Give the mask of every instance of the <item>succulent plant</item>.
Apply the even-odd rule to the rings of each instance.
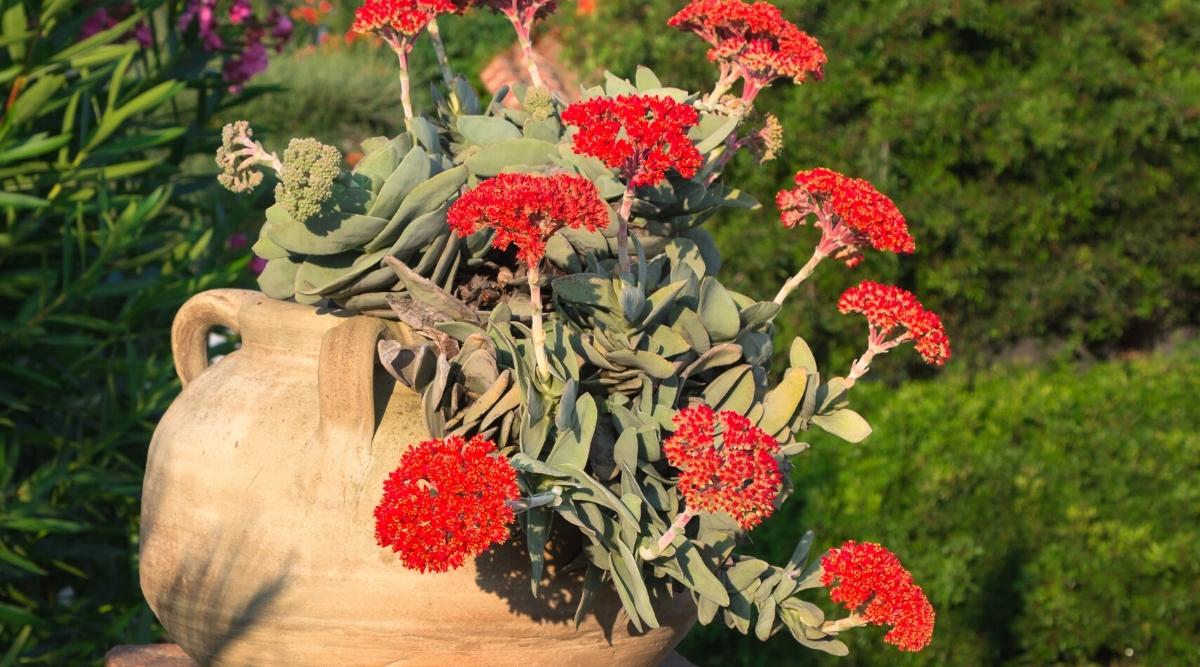
[[[434,438],[486,438],[513,465],[527,500],[513,499],[529,551],[534,587],[542,579],[546,541],[555,517],[578,530],[587,545],[578,563],[587,573],[576,619],[582,619],[601,586],[613,586],[636,627],[657,627],[654,601],[680,587],[690,590],[705,624],[720,615],[730,628],[765,639],[785,629],[804,646],[836,654],[847,652],[837,633],[866,622],[854,607],[849,618],[831,622],[803,593],[830,584],[818,560],[809,558],[814,534],[805,533],[788,562],[779,566],[735,553],[748,528],[726,513],[692,508],[679,487],[679,471],[663,453],[690,406],[702,406],[750,434],[710,433],[711,448],[750,447],[759,461],[780,473],[773,508],[788,498],[791,459],[807,450],[805,435],[814,425],[852,443],[867,438],[871,426],[849,406],[850,389],[876,356],[913,339],[941,363],[950,353],[939,320],[911,297],[866,287],[847,308],[868,316],[871,345],[847,377],[822,377],[807,342],[796,337],[782,378],[772,378],[776,319],[788,295],[826,256],[857,257],[863,247],[909,251],[911,244],[874,243],[885,222],[890,239],[908,230],[893,204],[867,184],[824,170],[800,173],[797,190],[779,194],[788,227],[815,215],[824,235],[812,261],[770,302],[731,291],[720,282],[721,256],[702,224],[725,208],[758,208],[753,198],[720,182],[721,171],[736,151],[749,148],[765,159],[777,152],[782,130],[771,115],[756,116],[752,105],[760,89],[781,77],[802,80],[825,62],[819,46],[765,3],[695,0],[675,23],[714,41],[722,77],[705,95],[665,86],[651,70],[640,68],[632,81],[612,74],[569,107],[542,86],[501,90],[485,108],[462,78],[446,72],[433,117],[406,114],[404,134],[364,141],[362,159],[353,170],[341,169],[332,149],[310,140],[294,141],[281,162],[251,139],[248,125],[231,126],[219,161],[237,190],[257,184],[246,170],[274,169],[280,182],[254,252],[269,261],[259,283],[269,296],[397,320],[394,338],[379,343],[380,362],[397,380],[421,395],[425,421]],[[529,197],[555,197],[555,182],[572,198],[597,197],[601,216],[583,225],[546,217],[579,205],[541,206]],[[391,36],[402,65],[419,29],[390,24],[384,1],[372,0],[362,25]],[[512,21],[527,41],[531,18],[554,3],[535,2]],[[932,609],[903,647],[919,648],[932,631]],[[754,14],[757,27],[725,25],[731,7]],[[720,34],[757,34],[755,52]],[[740,71],[745,72],[741,98],[726,98]],[[499,226],[484,210],[503,211],[509,227]],[[778,27],[776,43],[762,36],[763,25]],[[916,600],[925,596],[914,586],[896,588]],[[518,110],[502,104],[510,94],[522,103]],[[526,188],[483,187],[510,181]]]

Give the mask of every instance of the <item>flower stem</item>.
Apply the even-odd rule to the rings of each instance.
[[[629,251],[629,226],[635,195],[635,188],[629,184],[624,194],[619,214],[617,245],[620,272],[625,273],[631,271],[631,261]]]
[[[532,340],[539,376],[543,378],[549,377],[549,364],[545,349],[545,331],[543,319],[543,307],[540,280],[540,274],[537,266],[532,266],[528,272],[528,281],[530,292],[532,315]]]
[[[411,98],[411,85],[408,61],[408,54],[402,51],[398,51],[397,54],[399,59],[401,71],[399,76],[401,88],[401,101],[406,120],[414,118],[413,108]]]
[[[732,158],[742,146],[742,142],[739,140],[735,130],[726,140],[724,150],[718,157],[705,181],[706,185],[711,186],[721,175],[723,171]]]
[[[677,534],[685,528],[695,514],[690,508],[685,508],[676,518],[672,524],[659,540],[657,544],[658,552],[660,553],[670,546]]]
[[[847,388],[853,387],[859,378],[863,377],[870,369],[870,365],[874,358],[879,352],[874,346],[870,346],[867,351],[852,364],[850,372],[844,381]]]
[[[835,634],[847,630],[859,627],[863,627],[868,624],[866,620],[857,614],[852,613],[850,616],[836,621],[825,622],[820,628],[821,632],[828,634]]]
[[[518,513],[541,507],[557,504],[561,496],[562,491],[558,486],[550,491],[526,498],[522,498],[514,500],[510,500],[506,502],[509,508]]]
[[[523,53],[525,63],[530,75],[532,85],[537,88],[544,87],[543,79],[540,74],[540,70],[536,62],[531,37],[531,25],[525,23],[514,17],[510,17],[516,31]]]
[[[818,247],[806,265],[795,275],[785,283],[773,301],[776,303],[782,305],[788,296],[813,274],[818,265],[828,256],[821,247]]]
[[[871,363],[877,355],[886,353],[912,338],[911,334],[907,332],[889,341],[883,340],[888,332],[878,332],[871,326],[868,350],[852,364],[850,372],[845,381],[847,389],[854,386],[859,379],[869,372]]]
[[[246,158],[236,169],[240,171],[259,165],[268,167],[278,174],[282,172],[283,166],[277,155],[267,151],[261,143],[254,141],[248,137],[243,136],[236,140],[240,145],[245,146],[244,150],[238,152],[238,156]]]
[[[710,107],[714,107],[719,104],[722,97],[733,87],[740,75],[735,69],[723,67],[720,76],[713,89],[706,98],[706,104]]]
[[[427,29],[441,70],[442,77],[447,87],[453,86],[454,74],[449,62],[444,43],[440,34],[440,30],[436,18],[429,22]]]

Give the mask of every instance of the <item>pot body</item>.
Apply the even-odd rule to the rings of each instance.
[[[693,625],[696,613],[686,594],[658,602],[661,627],[639,635],[630,626],[611,590],[599,595],[594,610],[577,630],[572,619],[581,588],[579,579],[561,576],[543,581],[536,599],[531,592],[528,557],[516,539],[447,574],[422,574],[404,569],[392,553],[375,545],[373,515],[385,479],[407,446],[428,438],[418,396],[376,367],[375,347],[382,336],[404,339],[410,334],[401,326],[366,317],[344,318],[243,290],[219,290],[198,295],[178,313],[173,333],[176,366],[186,387],[160,421],[151,445],[143,493],[140,577],[145,598],[174,641],[202,665],[394,665],[657,666]],[[206,339],[210,329],[220,324],[242,333],[243,346],[208,369]]]

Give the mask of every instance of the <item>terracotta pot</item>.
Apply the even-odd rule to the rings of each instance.
[[[217,290],[194,297],[178,313],[172,334],[176,366],[185,388],[158,425],[150,450],[143,495],[140,574],[145,598],[172,638],[202,665],[385,665],[658,665],[691,627],[696,615],[687,596],[658,601],[661,628],[639,635],[630,626],[611,590],[599,596],[594,611],[577,631],[572,620],[580,589],[579,579],[563,576],[543,582],[537,600],[530,591],[528,556],[515,544],[499,546],[458,571],[428,576],[404,569],[394,555],[374,544],[372,513],[385,479],[406,446],[427,438],[418,395],[396,382],[376,364],[376,343],[384,335],[404,341],[410,334],[403,326],[368,317],[346,318],[243,290]],[[207,335],[214,326],[225,326],[242,334],[243,346],[208,369]],[[556,563],[573,554],[553,553],[548,560]]]

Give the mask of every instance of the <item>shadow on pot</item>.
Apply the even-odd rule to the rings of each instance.
[[[273,553],[268,561],[256,546],[255,531],[246,528],[235,535],[212,536],[205,542],[211,546],[204,555],[180,553],[156,548],[154,557],[172,559],[169,583],[145,594],[156,616],[162,619],[171,618],[171,639],[185,648],[192,658],[203,664],[219,663],[227,651],[267,619],[278,615],[276,611],[286,598],[296,558],[292,554],[280,561]],[[171,538],[145,530],[142,536],[143,544],[153,544],[154,540]],[[247,563],[254,563],[255,577],[246,578]],[[156,525],[152,520],[143,525]],[[251,581],[256,582],[254,586],[246,586]]]
[[[540,623],[562,625],[573,624],[583,585],[583,570],[564,571],[581,553],[581,536],[556,525],[547,544],[545,574],[539,584],[536,597],[532,591],[530,561],[524,540],[519,535],[502,544],[494,546],[476,559],[476,583],[481,589],[498,596],[507,602],[510,611]],[[611,644],[613,631],[618,622],[628,622],[618,605],[613,605],[609,595],[600,594],[590,613],[603,629],[606,638]]]

